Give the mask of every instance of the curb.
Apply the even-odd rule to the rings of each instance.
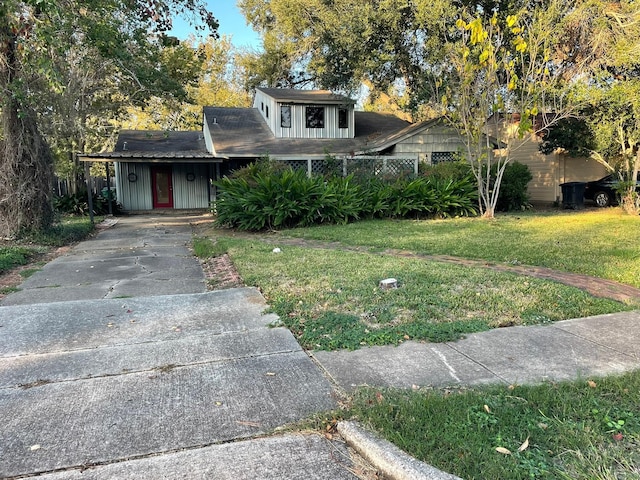
[[[347,444],[353,448],[367,460],[387,478],[394,480],[463,480],[458,477],[439,470],[410,456],[391,443],[382,439],[373,433],[361,427],[357,422],[349,421],[340,421],[337,426],[337,430]]]

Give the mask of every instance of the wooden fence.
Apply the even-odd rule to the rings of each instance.
[[[56,177],[54,180],[54,194],[57,196],[63,196],[69,194],[70,190],[69,186],[70,182],[68,179]],[[102,192],[102,189],[107,187],[107,183],[106,178],[100,177],[92,177],[91,180],[92,191],[94,194],[98,194]],[[114,185],[114,180],[112,177],[110,180],[110,185],[113,189]]]

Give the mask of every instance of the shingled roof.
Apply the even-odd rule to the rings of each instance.
[[[258,90],[279,102],[294,104],[298,103],[305,104],[335,104],[342,105],[355,104],[356,101],[348,97],[331,92],[327,90],[311,90],[291,89],[269,88],[265,88],[259,87]]]
[[[271,131],[257,109],[251,108],[238,108],[204,107],[204,115],[212,138],[215,157],[228,158],[255,158],[267,154],[278,158],[307,157],[324,157],[327,151],[334,155],[348,155],[379,150],[379,146],[392,136],[396,136],[413,125],[392,115],[369,112],[355,112],[356,138],[343,139],[276,138]]]

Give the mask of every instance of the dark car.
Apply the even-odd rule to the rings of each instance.
[[[619,176],[616,174],[610,174],[598,180],[587,182],[584,191],[584,199],[593,200],[598,207],[604,207],[618,203],[619,195],[617,191],[617,187],[620,182]],[[636,190],[640,190],[640,174],[639,172],[636,186]]]

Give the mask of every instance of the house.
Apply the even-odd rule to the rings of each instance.
[[[211,181],[265,156],[278,160],[311,173],[321,171],[328,155],[342,162],[343,172],[348,173],[364,163],[376,173],[392,173],[398,175],[417,172],[419,162],[434,163],[453,160],[464,147],[463,139],[439,119],[412,124],[392,115],[355,110],[355,101],[345,96],[322,90],[308,90],[257,88],[252,108],[204,107],[203,112],[203,128],[201,132],[124,131],[120,132],[114,151],[80,155],[80,161],[114,163],[116,195],[124,211],[144,211],[156,209],[207,209],[216,196]]]
[[[530,202],[539,205],[549,205],[562,200],[562,189],[559,185],[569,182],[598,180],[609,173],[602,164],[593,159],[584,157],[574,157],[559,151],[546,155],[539,151],[539,146],[542,141],[540,137],[532,133],[521,139],[512,140],[516,145],[511,156],[512,160],[528,166],[533,178],[528,185],[528,191]]]
[[[562,199],[562,191],[561,184],[571,182],[596,180],[603,177],[609,173],[604,166],[593,159],[585,157],[573,157],[561,151],[556,151],[547,155],[540,152],[539,148],[542,141],[542,119],[536,119],[538,133],[531,132],[520,138],[516,131],[519,119],[518,115],[513,116],[514,123],[510,126],[505,124],[505,119],[497,114],[487,120],[487,130],[509,144],[511,162],[518,162],[528,166],[533,178],[529,183],[527,188],[530,202],[539,205],[550,205]]]

